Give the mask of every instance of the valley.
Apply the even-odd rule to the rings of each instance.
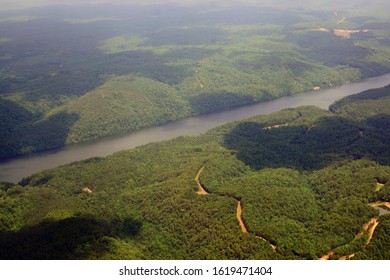
[[[187,118],[151,128],[144,129],[131,133],[123,135],[109,137],[85,143],[70,145],[61,149],[56,149],[45,152],[37,153],[11,159],[0,161],[0,181],[17,183],[25,177],[27,177],[34,173],[76,161],[84,160],[93,157],[98,157],[107,156],[115,152],[140,146],[150,143],[171,139],[175,137],[189,135],[199,135],[219,125],[234,121],[241,120],[261,114],[267,114],[284,109],[307,105],[317,106],[323,109],[327,109],[335,101],[346,96],[354,94],[358,92],[387,85],[390,81],[390,73],[382,76],[367,79],[363,81],[337,87],[322,90],[318,92],[309,92],[297,95],[285,97],[266,102],[262,102],[255,104],[200,116]]]
[[[381,14],[382,0],[377,0],[368,8],[362,3],[347,6],[335,13],[336,2],[329,9],[301,3],[302,9],[290,10],[277,3],[245,3],[238,5],[231,3],[217,8],[208,2],[201,5],[182,5],[175,2],[165,4],[157,2],[142,6],[138,1],[125,5],[104,3],[93,5],[55,5],[38,8],[1,11],[0,66],[0,114],[2,122],[0,128],[0,158],[4,159],[60,148],[76,143],[81,143],[133,132],[193,116],[197,116],[292,95],[317,89],[325,89],[389,73],[388,18]],[[353,33],[355,30],[370,31]],[[367,17],[359,16],[363,12]]]
[[[329,259],[387,259],[389,250],[388,233],[390,216],[386,214],[379,216],[379,211],[370,204],[389,201],[390,168],[388,118],[389,87],[367,91],[347,97],[333,104],[330,111],[310,106],[297,107],[226,124],[198,136],[183,136],[167,141],[149,144],[102,158],[96,157],[40,172],[22,180],[18,185],[2,183],[0,192],[1,204],[0,254],[2,258],[13,259],[252,259],[319,259],[330,252]],[[361,230],[366,223],[367,229]]]
[[[200,0],[106,1],[40,0],[35,2],[7,1],[0,7],[0,260],[390,260],[390,20],[387,0],[330,0],[325,3],[311,0],[217,1]]]

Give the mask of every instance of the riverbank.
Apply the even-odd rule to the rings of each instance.
[[[318,91],[313,91],[291,96],[283,97],[275,100],[248,105],[228,110],[175,121],[159,126],[140,130],[136,132],[118,136],[111,136],[95,141],[67,146],[57,150],[38,153],[9,159],[0,163],[0,181],[5,181],[15,183],[19,182],[23,178],[31,175],[39,171],[55,167],[76,161],[87,159],[93,157],[101,157],[109,155],[115,152],[147,144],[153,142],[157,142],[187,135],[193,136],[198,135],[223,124],[248,118],[258,115],[267,114],[288,108],[293,108],[301,106],[311,105],[326,109],[335,101],[346,96],[358,93],[365,90],[382,87],[390,83],[390,73],[382,76],[367,79],[363,81],[335,87]]]

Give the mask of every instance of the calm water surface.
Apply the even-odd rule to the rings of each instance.
[[[192,117],[155,127],[140,130],[136,132],[118,136],[108,137],[95,141],[86,143],[71,145],[58,150],[39,153],[35,153],[31,155],[11,159],[0,163],[0,180],[16,183],[20,181],[21,179],[41,170],[52,168],[64,164],[97,156],[106,156],[120,150],[128,149],[149,143],[170,139],[178,136],[189,135],[198,135],[210,129],[228,122],[245,119],[257,115],[271,113],[283,109],[296,107],[304,105],[313,105],[321,108],[326,109],[335,101],[343,97],[373,88],[378,88],[390,84],[390,74],[381,76],[354,83],[314,92],[309,92],[293,96],[284,97],[276,100],[254,104],[219,112],[196,117]]]

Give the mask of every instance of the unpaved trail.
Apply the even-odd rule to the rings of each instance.
[[[366,242],[366,246],[367,245],[370,243],[373,236],[375,230],[379,223],[376,218],[374,222],[372,225],[369,230],[369,236]]]
[[[321,257],[320,260],[329,260],[329,259],[334,253],[334,251],[329,252],[328,254]]]
[[[347,256],[342,256],[344,257],[339,258],[339,260],[348,260],[354,257],[355,255],[355,253],[353,253]]]
[[[202,90],[204,86],[204,85],[200,79],[198,75],[198,71],[196,69],[196,80],[197,80],[199,85]]]
[[[237,203],[238,201],[237,208],[237,219],[243,233],[248,233],[247,227],[246,226],[242,218],[242,213],[243,209],[241,201],[236,199]],[[277,250],[277,247],[268,241],[268,240],[261,236],[255,234],[256,238],[257,238],[268,243],[274,252],[275,251]]]
[[[199,195],[207,195],[209,194],[204,188],[200,181],[200,176],[203,171],[205,167],[204,164],[199,170],[196,175],[195,177],[195,181],[196,181],[199,188],[197,192],[195,192]]]
[[[363,230],[355,236],[355,238],[359,238],[368,230],[377,222],[377,219],[376,218],[372,218],[370,221],[363,226]]]
[[[243,233],[248,233],[248,231],[242,218],[242,212],[243,210],[241,201],[238,199],[233,197],[229,197],[234,199],[237,203],[236,217],[239,223],[241,229]],[[199,189],[196,193],[199,195],[206,195],[210,194],[204,187],[201,182],[200,180],[200,176],[203,171],[204,171],[205,167],[203,164],[202,166],[198,171],[194,179],[197,183]],[[268,243],[274,251],[276,251],[277,247],[264,238],[260,236],[255,234],[256,238],[260,239]],[[222,195],[220,195],[224,197],[226,196]]]
[[[242,208],[241,201],[238,201],[237,208],[237,219],[241,228],[243,233],[247,233],[248,232],[246,227],[242,219]]]
[[[373,203],[368,204],[373,207],[382,206],[384,206],[390,209],[390,202],[377,202]]]
[[[256,237],[257,238],[263,241],[267,242],[274,252],[276,252],[277,248],[277,246],[276,246],[268,241],[268,240],[261,236],[255,235]]]
[[[379,224],[377,216],[373,218],[371,218],[371,220],[364,225],[362,231],[355,235],[355,239],[361,238],[368,230],[368,237],[365,244],[367,246],[371,241],[374,234],[376,228]],[[374,203],[367,204],[372,207],[383,206],[384,206],[390,209],[390,202],[374,202]],[[328,254],[321,257],[320,260],[327,260],[336,252],[332,251],[328,253]],[[351,253],[353,254],[339,258],[339,260],[347,260],[355,256],[355,253]],[[382,186],[384,184],[377,183],[377,187],[378,185]]]
[[[369,235],[365,244],[366,246],[370,243],[373,236],[375,230],[379,223],[377,219],[378,218],[372,218],[369,222],[364,225],[362,231],[355,235],[355,239],[361,238],[364,234],[364,233],[368,231],[369,233]],[[328,254],[321,257],[320,260],[329,260],[329,258],[336,252],[332,251],[328,253]],[[338,259],[340,260],[347,260],[351,258],[356,254],[354,253],[351,254],[347,256],[343,256]]]

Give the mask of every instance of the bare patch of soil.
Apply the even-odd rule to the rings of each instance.
[[[240,200],[234,198],[237,202],[237,206],[236,217],[239,223],[241,229],[243,233],[248,233],[248,231],[242,218],[242,212],[243,210],[242,205]],[[194,179],[195,180],[197,184],[199,189],[196,193],[199,195],[208,195],[209,193],[204,187],[201,183],[200,178],[201,173],[204,171],[205,167],[204,164],[199,170],[196,175]],[[277,247],[261,236],[255,235],[256,237],[257,238],[262,240],[268,243],[275,252],[277,248]]]
[[[199,188],[199,189],[196,193],[199,195],[207,195],[209,194],[204,188],[200,181],[200,176],[203,171],[205,167],[206,166],[202,166],[197,173],[195,177],[195,181],[196,181]]]
[[[247,233],[248,232],[246,227],[242,219],[242,210],[241,201],[238,201],[237,210],[237,219],[241,228],[243,233]]]

